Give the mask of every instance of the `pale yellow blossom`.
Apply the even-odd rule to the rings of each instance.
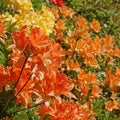
[[[10,8],[15,10],[16,11],[23,13],[21,12],[27,12],[33,9],[32,5],[31,0],[4,0],[4,5],[5,5]]]
[[[32,11],[34,10],[27,12],[29,13],[16,14],[13,16],[8,13],[8,12],[5,14],[3,16],[4,21],[9,21],[13,24],[16,23],[14,27],[17,29],[20,29],[22,26],[27,25],[29,30],[30,28],[34,27],[37,27],[45,31],[48,36],[51,32],[52,33],[54,26],[55,21],[55,17],[51,11],[47,7],[43,6],[41,10],[37,11]],[[10,24],[6,24],[6,26],[8,25]]]

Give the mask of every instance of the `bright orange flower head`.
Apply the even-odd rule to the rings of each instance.
[[[8,74],[2,65],[1,67],[0,65],[0,92],[1,92],[4,85],[8,84],[8,80],[9,78]]]
[[[86,27],[88,24],[87,20],[83,17],[81,16],[79,17],[78,17],[76,21],[78,26],[81,27]]]
[[[25,26],[21,28],[20,31],[13,32],[12,35],[13,39],[17,49],[21,50],[19,51],[24,51],[24,50],[26,46],[27,38],[28,40],[26,33],[26,27],[28,26]]]
[[[60,8],[60,11],[61,15],[65,17],[68,17],[73,18],[71,17],[75,14],[74,10],[69,7],[68,7],[64,5]]]
[[[99,98],[100,96],[101,91],[102,93],[102,89],[99,89],[101,88],[97,85],[93,85],[92,88],[92,92],[90,94],[90,98],[94,99],[95,98]]]
[[[4,37],[5,35],[5,29],[3,24],[1,14],[0,17],[0,37]]]
[[[117,92],[119,90],[120,82],[119,77],[120,79],[120,73],[118,73],[120,70],[118,69],[116,70],[115,75],[112,74],[111,69],[107,69],[106,72],[106,82],[109,87],[112,91]]]
[[[55,26],[57,32],[59,32],[65,30],[65,21],[64,20],[61,20],[57,21],[57,22]]]
[[[44,31],[43,31],[38,28],[33,28],[32,30],[31,28],[31,33],[29,37],[30,37],[30,40],[33,46],[35,47],[39,47],[41,45],[45,44],[46,40],[48,40],[48,36],[46,35]]]
[[[97,20],[93,19],[92,23],[90,25],[91,29],[98,33],[99,32],[101,27],[100,26],[99,22]]]
[[[108,111],[112,111],[116,109],[118,109],[118,104],[120,104],[116,101],[114,100],[112,101],[108,101],[105,103],[105,107]]]
[[[60,19],[58,18],[60,17],[58,13],[58,9],[53,7],[52,9],[51,7],[51,10],[54,15],[56,19]]]
[[[45,120],[44,119],[46,115],[50,115],[50,120],[88,120],[90,116],[90,112],[89,108],[74,102],[68,101],[64,101],[60,102],[56,100],[52,102],[52,105],[47,107],[45,104],[42,104],[40,108],[36,113],[41,115],[41,120]]]
[[[37,88],[40,95],[45,99],[49,98],[51,96],[58,97],[56,96],[65,95],[69,95],[70,91],[73,89],[74,85],[71,81],[70,82],[65,74],[60,74],[58,71],[50,70],[49,73],[46,74],[49,76],[44,76],[44,79],[40,81],[38,81],[37,85],[36,83],[36,88]]]

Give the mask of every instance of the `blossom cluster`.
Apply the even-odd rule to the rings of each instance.
[[[10,41],[10,45],[6,48],[12,50],[12,52],[9,56],[8,66],[6,68],[2,65],[0,65],[0,92],[4,91],[3,90],[3,86],[7,90],[13,91],[14,97],[9,97],[8,100],[3,108],[2,113],[6,112],[8,106],[15,98],[15,102],[18,106],[23,103],[26,108],[31,107],[33,103],[40,106],[35,112],[35,114],[40,115],[40,120],[44,120],[45,118],[49,117],[50,120],[92,120],[96,119],[97,115],[96,111],[94,109],[94,102],[99,99],[104,98],[104,111],[111,111],[120,110],[119,94],[120,86],[120,69],[115,62],[119,59],[120,53],[120,48],[116,45],[114,36],[108,35],[100,36],[101,30],[101,26],[98,20],[94,19],[87,21],[87,19],[82,16],[78,15],[73,9],[65,5],[63,1],[54,0],[50,0],[51,5],[52,3],[56,4],[50,7],[50,8],[43,6],[40,11],[33,11],[32,4],[29,0],[28,4],[22,1],[14,0],[9,0],[7,4],[18,12],[13,16],[8,13],[3,14],[0,18],[0,42],[3,44]],[[7,27],[6,21],[10,21],[17,24],[14,25],[17,30],[11,33],[11,39],[7,39],[6,31],[4,25]],[[5,22],[3,25],[3,21]]]
[[[28,26],[27,30],[28,28],[28,32],[32,27],[37,27],[45,31],[48,36],[51,32],[52,33],[55,21],[55,17],[54,16],[48,7],[44,6],[39,10],[36,11],[34,10],[33,9],[32,5],[30,5],[33,3],[29,2],[32,3],[28,6],[32,6],[30,7],[31,8],[27,7],[28,8],[30,9],[24,10],[26,9],[26,6],[22,6],[22,3],[19,3],[20,1],[18,3],[20,4],[16,5],[16,2],[17,4],[16,0],[14,1],[12,1],[8,4],[9,6],[11,2],[14,2],[15,3],[15,7],[16,6],[22,11],[17,13],[16,13],[13,15],[12,15],[8,12],[7,12],[3,14],[2,15],[3,18],[5,23],[5,25],[7,28],[10,24],[13,25],[14,29],[19,29],[23,26],[26,25]],[[28,2],[27,4],[23,2],[23,5],[26,5],[30,3]],[[15,9],[16,11],[18,10],[16,9]]]

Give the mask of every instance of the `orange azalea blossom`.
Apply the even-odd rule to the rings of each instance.
[[[119,106],[119,103],[116,101],[115,100],[111,101],[110,100],[106,102],[105,105],[106,110],[111,111],[118,109],[120,109],[118,106]]]
[[[77,63],[79,62],[77,62],[72,59],[68,61],[68,64],[67,61],[65,62],[68,66],[70,69],[76,70],[80,68],[80,65]]]
[[[54,15],[57,21],[58,18],[59,19],[58,9],[56,7],[52,7],[51,10]]]
[[[108,55],[113,51],[114,45],[115,44],[114,37],[109,35],[105,36],[107,37],[101,39],[102,53],[102,54],[106,55],[107,54]]]
[[[97,35],[94,39],[92,44],[91,47],[93,49],[95,57],[96,55],[100,55],[102,51],[103,47],[102,49],[102,45],[101,40]]]
[[[89,27],[88,26],[86,27],[77,27],[75,31],[75,35],[78,37],[84,38],[88,39],[86,38],[90,38],[89,31]]]
[[[69,7],[68,7],[64,5],[60,8],[60,11],[61,15],[65,17],[69,17],[72,18],[75,13],[74,10]]]
[[[17,97],[16,102],[19,103],[24,103],[25,107],[29,106],[32,102],[32,97],[31,97],[33,93],[33,90],[30,89],[34,88],[31,86],[35,84],[33,80],[31,79],[29,80],[30,75],[28,74],[30,74],[30,70],[29,69],[25,69],[24,67],[23,73],[20,78],[19,82],[16,87],[15,90],[14,94],[18,96]],[[22,89],[22,90],[19,94],[20,95],[17,95],[18,93],[21,89]],[[28,81],[29,82],[25,85],[25,83]],[[22,88],[24,85],[26,86],[23,88],[23,89]]]
[[[80,87],[79,88],[81,92],[82,92],[84,96],[87,96],[88,94],[89,89],[89,85],[83,81],[82,80]]]
[[[64,30],[65,30],[65,20],[61,20],[57,21],[57,23],[55,24],[55,28],[57,32],[58,33]]]
[[[79,54],[85,57],[86,56],[90,57],[93,56],[97,55],[98,52],[97,51],[95,45],[94,47],[94,43],[92,39],[81,39],[77,41],[76,49],[78,50]],[[96,53],[96,54],[95,55],[95,53]]]
[[[56,100],[52,102],[52,105],[48,106],[47,106],[44,104],[42,104],[40,108],[38,108],[40,109],[36,111],[36,113],[41,115],[41,120],[45,120],[44,119],[46,115],[50,115],[50,120],[88,120],[91,114],[91,112],[89,108],[87,108],[89,107],[85,105],[81,105],[77,103],[70,101],[61,101],[61,102]]]
[[[114,56],[118,54],[119,54],[119,49],[115,48],[115,51],[114,48],[114,38],[111,36],[107,36],[104,38],[100,39],[96,36],[94,40],[90,39],[92,38],[83,39],[83,38],[78,40],[77,43],[76,48],[79,53],[83,56],[85,57],[85,56],[89,58],[89,57],[91,58],[95,58],[95,56],[103,54],[101,55],[108,55],[106,56],[110,55]]]
[[[4,27],[1,15],[0,16],[0,37],[4,37],[5,35],[5,27]]]
[[[63,58],[65,54],[60,45],[53,40],[49,39],[48,38],[40,29],[36,28],[31,29],[30,35],[26,33],[26,26],[20,30],[13,33],[12,33],[14,41],[13,45],[11,47],[13,52],[10,56],[10,63],[8,69],[7,67],[7,72],[3,69],[1,67],[0,71],[0,75],[3,79],[1,80],[3,81],[2,86],[0,86],[1,91],[4,84],[8,84],[8,80],[10,80],[12,85],[16,82],[17,82],[14,93],[15,94],[17,103],[22,103],[26,106],[25,107],[29,106],[32,101],[32,95],[36,95],[35,96],[36,103],[39,103],[40,100],[44,98],[46,100],[52,96],[56,97],[60,95],[65,95],[69,97],[71,97],[72,93],[70,92],[73,88],[75,84],[71,82],[65,74],[60,74],[58,70],[59,63]],[[29,53],[32,53],[28,55],[30,56],[25,56]]]
[[[52,48],[51,52],[50,57],[54,63],[57,62],[59,63],[64,57],[66,53],[67,52],[62,49],[60,44],[56,43],[51,46]]]
[[[74,51],[76,46],[76,39],[73,37],[68,37],[67,36],[66,41],[70,46],[72,51]]]
[[[81,27],[87,27],[88,23],[88,21],[83,17],[81,16],[77,18],[76,21],[78,26]]]
[[[80,87],[81,92],[85,95],[88,95],[88,91],[90,87],[92,87],[91,96],[89,97],[94,98],[98,98],[101,91],[99,87],[97,87],[97,84],[99,84],[99,80],[98,82],[97,78],[95,74],[88,73],[83,70],[81,70],[78,76],[78,80],[76,82]]]
[[[92,85],[92,90],[90,94],[90,99],[92,99],[99,98],[101,93],[102,93],[102,89],[99,89],[101,88],[97,85]]]
[[[39,47],[44,44],[44,45],[48,43],[49,43],[48,38],[49,37],[45,34],[46,33],[38,28],[32,28],[31,31],[29,38],[31,42],[31,44],[35,47]]]
[[[49,76],[44,76],[44,79],[42,80],[37,82],[35,86],[37,92],[38,89],[38,93],[45,99],[47,99],[51,96],[52,96],[56,97],[61,95],[65,95],[69,97],[70,94],[69,94],[72,89],[73,89],[74,85],[71,81],[69,81],[66,75],[62,74],[61,74],[57,71],[53,71],[53,70],[48,72],[51,72],[47,75]]]
[[[78,79],[82,81],[83,80],[88,82],[89,83],[94,83],[94,84],[98,83],[98,81],[96,75],[92,73],[88,73],[83,70],[81,70],[78,76]]]
[[[98,33],[99,32],[101,28],[99,22],[97,20],[93,19],[91,24],[90,25],[91,29]]]
[[[28,40],[26,33],[26,27],[28,26],[25,26],[21,28],[20,31],[13,32],[12,35],[14,42],[16,46],[16,49],[17,47],[20,51],[24,51],[24,50],[26,46],[27,41],[26,43],[27,39]]]
[[[20,50],[20,51],[31,52],[37,52],[39,48],[39,53],[40,51],[44,52],[43,51],[45,52],[49,50],[48,47],[49,45],[50,47],[53,41],[48,39],[48,36],[45,34],[46,33],[38,28],[33,28],[32,27],[31,32],[28,36],[28,34],[26,34],[26,30],[27,26],[25,26],[21,28],[20,31],[13,32],[12,35],[16,48]]]
[[[56,40],[63,41],[64,37],[63,31],[59,31],[61,32],[56,33]]]
[[[110,69],[107,69],[106,72],[106,82],[112,91],[118,92],[117,91],[119,90],[120,82],[120,78],[119,80],[120,76],[120,69],[118,68],[117,67],[114,75],[112,74]]]
[[[116,44],[113,49],[114,50],[109,51],[109,55],[119,57],[120,55],[120,49]]]
[[[43,50],[43,53],[41,53],[41,52],[28,58],[28,60],[26,63],[25,68],[24,68],[18,84],[15,89],[16,91],[15,93],[16,95],[28,79],[29,78],[31,73],[32,73],[32,75],[25,87],[17,97],[17,102],[20,103],[24,103],[26,107],[30,105],[30,102],[32,102],[31,96],[34,94],[36,101],[37,102],[38,102],[44,98],[46,101],[49,97],[50,96],[57,96],[60,94],[70,95],[69,93],[72,89],[74,84],[68,80],[67,76],[63,74],[63,75],[58,72],[58,64],[64,54],[64,52],[60,50],[60,45],[54,42],[52,47],[49,52],[48,50],[45,54]],[[19,76],[19,73],[18,74]]]
[[[7,72],[4,67],[0,65],[0,80],[1,78],[0,83],[0,93],[2,90],[3,86],[8,84],[8,80],[10,80],[8,78],[9,76]]]
[[[96,59],[96,57],[92,56],[91,57],[87,56],[85,58],[85,63],[87,66],[91,66],[99,68],[99,65]]]

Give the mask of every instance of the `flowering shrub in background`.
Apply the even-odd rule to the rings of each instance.
[[[96,119],[104,120],[120,120],[120,100],[119,95],[120,83],[119,79],[120,75],[120,48],[115,36],[107,33],[102,34],[103,30],[103,25],[94,17],[88,20],[77,11],[74,10],[74,0],[69,1],[57,0],[43,1],[41,0],[39,4],[44,3],[40,10],[35,10],[31,5],[35,2],[18,0],[7,0],[3,1],[3,6],[9,6],[4,8],[6,12],[2,12],[0,19],[0,44],[1,60],[6,62],[1,62],[0,69],[0,119],[8,119],[19,120],[23,119],[42,120],[98,120]],[[76,6],[80,6],[79,1]]]

